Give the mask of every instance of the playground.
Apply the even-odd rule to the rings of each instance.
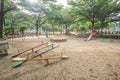
[[[0,0],[0,80],[120,80],[120,0]]]
[[[59,35],[59,36],[59,37],[63,37],[67,39],[67,41],[58,43],[55,42],[50,42],[50,37],[51,38],[53,38],[58,37],[58,35],[50,35],[49,38],[47,38],[43,35],[38,37],[33,36],[33,37],[20,38],[8,39],[9,46],[8,53],[9,53],[8,56],[3,56],[5,57],[0,56],[0,80],[120,80],[120,40],[103,39],[101,38],[93,39],[89,41],[85,41],[86,38],[76,38],[75,36],[71,36]],[[61,52],[69,57],[68,59],[62,59],[64,60],[58,59],[49,60],[49,65],[46,65],[46,62],[43,60],[32,61],[28,61],[16,68],[14,68],[12,67],[13,63],[12,60],[12,56],[16,54],[19,51],[17,50],[21,51],[27,49],[28,49],[42,43],[43,42],[47,42],[47,41],[56,45],[58,45],[60,46],[50,51],[43,55],[44,56],[46,57],[55,56],[61,53]]]

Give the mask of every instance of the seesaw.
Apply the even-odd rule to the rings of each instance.
[[[13,65],[14,68],[19,66],[26,62],[26,61],[37,60],[42,60],[46,61],[47,64],[49,64],[49,61],[47,60],[52,59],[64,59],[69,57],[65,56],[64,57],[61,53],[61,56],[55,57],[44,58],[43,59],[42,54],[44,54],[53,49],[59,46],[57,45],[55,45],[51,44],[53,45],[49,48],[47,48],[47,49],[40,52],[33,56],[30,56],[31,52],[30,54],[29,52],[25,58],[16,57],[12,59],[13,62],[17,62],[14,64]],[[39,56],[40,56],[40,58],[35,58]]]
[[[18,49],[18,53],[12,56],[13,57],[11,58],[16,57],[22,54],[28,53],[30,50],[32,53],[37,51],[34,50],[37,48],[43,47],[41,46],[48,45],[48,42],[43,43],[42,41],[42,44],[36,46],[28,49],[27,50],[19,51]],[[49,46],[47,46],[47,47],[48,47]],[[39,50],[38,49],[38,51],[39,51]]]
[[[39,60],[43,60],[56,59],[65,59],[69,57],[67,56],[62,56],[64,55],[60,56],[53,57],[43,58],[21,58],[17,57],[11,60],[14,62],[25,61],[32,61],[30,60],[34,61]],[[62,53],[61,52],[61,54],[62,54]]]
[[[58,46],[53,46],[53,44],[49,47],[51,48],[48,48],[45,50],[39,52],[39,53],[36,51],[34,52],[37,52],[36,54],[31,56],[31,58],[34,58],[40,56],[41,58],[43,53],[44,54],[53,49],[59,46],[57,45]],[[14,68],[19,66],[23,64],[23,63],[27,61],[20,61],[13,64],[13,66]],[[32,52],[31,53],[27,53],[26,57],[28,58],[30,54],[34,54]],[[12,62],[13,60],[13,59],[16,57],[12,58]],[[44,61],[49,62],[47,60]]]

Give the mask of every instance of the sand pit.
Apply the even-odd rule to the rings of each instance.
[[[56,60],[51,60],[49,65],[46,66],[46,63],[43,61],[30,61],[25,63],[19,67],[17,68],[12,68],[12,64],[13,64],[11,60],[11,56],[16,53],[18,49],[21,50],[27,49],[37,45],[41,43],[41,41],[49,41],[49,39],[47,39],[43,36],[42,36],[38,38],[31,38],[23,40],[19,38],[14,40],[15,41],[9,40],[9,55],[4,57],[0,57],[0,80],[120,80],[120,41],[114,41],[104,40],[98,39],[89,41],[85,41],[84,42],[85,38],[76,38],[74,37],[62,36],[67,38],[67,41],[62,43],[54,43],[59,45],[61,46],[51,51],[44,55],[45,56],[53,56],[57,55],[61,52],[64,52],[65,54],[65,55],[69,56],[69,59],[61,60],[60,59]],[[57,36],[50,36],[51,38]]]

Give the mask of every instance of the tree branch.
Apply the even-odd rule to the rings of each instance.
[[[120,21],[120,19],[111,19],[111,20],[104,22],[106,23],[113,22]]]
[[[17,6],[13,5],[9,7],[5,10],[4,9],[4,14],[8,12],[9,11],[16,9],[16,7]]]

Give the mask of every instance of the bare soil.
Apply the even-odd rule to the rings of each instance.
[[[50,64],[48,65],[43,61],[29,61],[25,63],[19,67],[15,68],[12,67],[13,62],[11,60],[11,56],[16,53],[17,53],[18,50],[24,50],[35,46],[41,44],[41,41],[46,42],[44,41],[49,41],[49,39],[45,38],[45,36],[27,38],[23,40],[23,38],[17,38],[12,41],[11,39],[8,40],[9,44],[9,51],[8,49],[9,54],[8,56],[0,57],[0,80],[120,80],[120,42],[119,40],[115,40],[103,39],[105,40],[100,39],[96,39],[88,41],[85,41],[85,38],[78,38],[71,36],[67,36],[61,35],[58,37],[65,37],[67,38],[67,42],[59,43],[53,43],[61,46],[57,48],[51,51],[50,51],[44,55],[46,57],[59,55],[63,51],[65,55],[69,56],[69,59],[60,60],[62,59],[54,60],[50,60]],[[50,36],[50,38],[59,36],[57,35],[55,36]]]

